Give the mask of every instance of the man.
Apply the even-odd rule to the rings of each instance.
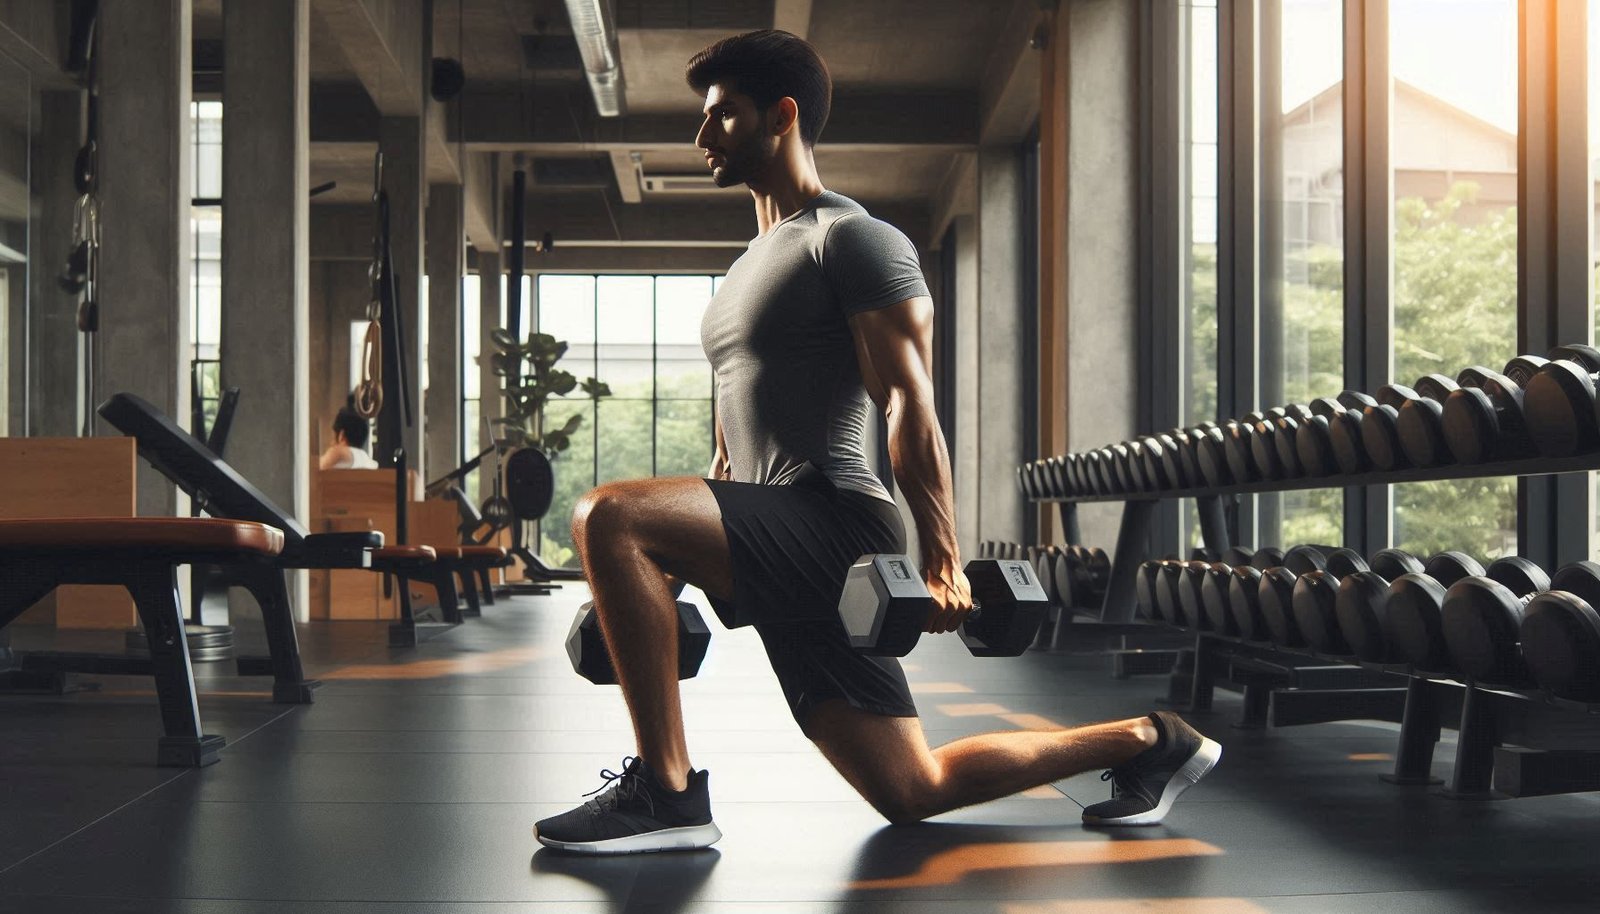
[[[339,410],[332,424],[335,440],[319,458],[319,469],[377,469],[378,464],[366,450],[370,429],[368,422],[347,405]]]
[[[565,851],[600,854],[699,848],[721,838],[710,812],[707,772],[690,766],[679,697],[672,577],[700,587],[728,626],[755,625],[798,725],[842,775],[891,823],[908,823],[1099,768],[1111,768],[1115,798],[1083,811],[1086,823],[1153,824],[1220,756],[1220,748],[1168,713],[1071,729],[988,733],[929,749],[898,660],[860,655],[850,647],[835,609],[847,569],[861,554],[904,552],[905,534],[896,505],[870,469],[862,444],[871,405],[885,412],[893,471],[916,523],[923,575],[937,605],[925,630],[937,634],[956,630],[973,607],[956,540],[948,458],[934,410],[930,372],[933,311],[914,248],[902,234],[821,185],[811,152],[829,114],[832,81],[810,44],[783,31],[760,31],[726,39],[697,54],[687,66],[687,82],[704,97],[704,122],[696,139],[719,186],[748,185],[761,231],[730,270],[704,316],[701,339],[719,380],[715,454],[709,478],[662,478],[608,484],[591,491],[574,510],[573,531],[633,722],[638,752],[584,805],[535,825],[539,842]]]

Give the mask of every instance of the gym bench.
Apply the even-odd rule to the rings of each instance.
[[[121,585],[131,594],[147,636],[149,658],[123,657],[123,666],[98,672],[153,675],[164,731],[158,745],[158,766],[199,767],[215,763],[224,738],[203,733],[185,632],[185,618],[178,591],[177,567],[202,562],[272,573],[285,541],[281,531],[265,524],[228,520],[185,518],[82,518],[0,521],[0,628],[63,584]],[[288,646],[273,644],[277,683],[292,682],[308,692],[314,684],[302,679],[292,626],[287,628]],[[56,672],[70,664],[72,655],[54,654],[49,667]],[[25,673],[32,656],[20,654]],[[0,647],[0,659],[11,652]]]

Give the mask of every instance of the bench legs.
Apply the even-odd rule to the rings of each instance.
[[[157,763],[161,766],[200,767],[215,763],[224,744],[223,737],[203,734],[184,629],[184,622],[175,567],[169,566],[157,570],[143,569],[129,572],[124,584],[132,596],[147,635],[153,675],[165,732],[159,743]]]
[[[273,678],[273,697],[276,703],[309,704],[313,701],[312,692],[321,683],[305,678],[284,571],[274,567],[249,567],[241,576],[243,586],[251,593],[260,608],[269,647],[269,658],[240,657],[238,661],[238,672],[242,675],[270,674]]]

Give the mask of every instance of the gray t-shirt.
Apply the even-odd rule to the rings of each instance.
[[[718,380],[717,405],[734,482],[787,485],[807,461],[823,472],[836,487],[893,501],[869,464],[863,446],[866,425],[875,408],[865,390],[847,317],[928,294],[914,245],[898,229],[872,217],[852,199],[826,191],[760,237],[734,262],[705,313],[701,330],[703,347]]]

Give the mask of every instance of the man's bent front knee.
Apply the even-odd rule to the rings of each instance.
[[[611,484],[605,484],[590,490],[578,500],[573,512],[571,528],[573,543],[581,548],[586,548],[591,538],[602,541],[621,535],[626,529],[629,509],[626,496],[621,487]]]

